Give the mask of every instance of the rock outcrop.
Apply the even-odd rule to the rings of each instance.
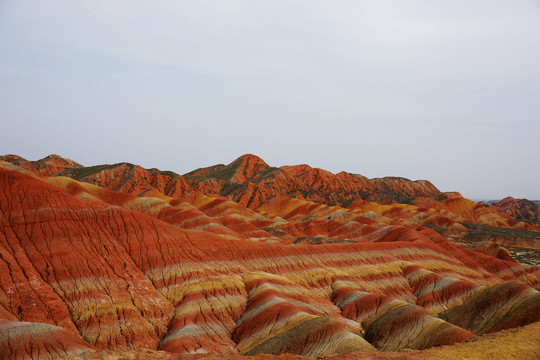
[[[94,349],[94,348],[84,341],[78,336],[71,333],[60,327],[44,323],[12,321],[0,320],[0,354],[2,359],[34,359],[38,360],[53,359],[58,357],[78,355]]]
[[[488,203],[497,209],[506,213],[518,220],[538,224],[540,224],[540,201],[532,201],[525,199],[516,199],[512,197],[507,197],[499,201],[495,201]]]

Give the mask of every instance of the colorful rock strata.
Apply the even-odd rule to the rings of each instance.
[[[55,155],[34,163],[15,156],[3,156],[0,167],[0,358],[52,358],[95,350],[145,348],[179,354],[281,355],[286,353],[313,358],[348,353],[361,359],[367,352],[423,349],[465,341],[480,335],[540,321],[540,267],[520,264],[496,243],[483,243],[468,249],[448,241],[441,229],[466,233],[468,223],[537,233],[537,227],[453,194],[445,195],[428,182],[411,182],[401,178],[369,179],[344,173],[335,175],[306,165],[276,168],[249,154],[232,163],[194,171],[185,176],[124,164],[89,168]]]

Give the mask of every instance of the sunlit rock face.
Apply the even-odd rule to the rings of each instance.
[[[179,354],[279,355],[284,353],[313,358],[349,353],[362,358],[366,352],[427,348],[461,342],[482,334],[540,321],[540,268],[519,263],[497,243],[485,242],[466,248],[448,241],[446,233],[471,235],[471,225],[530,234],[533,241],[538,227],[453,194],[443,194],[428,182],[397,178],[369,179],[345,173],[334,174],[304,165],[273,168],[254,155],[244,155],[230,164],[199,169],[184,176],[124,163],[89,168],[55,155],[34,163],[13,155],[1,157],[0,170],[0,358],[51,358],[107,349],[153,349]]]

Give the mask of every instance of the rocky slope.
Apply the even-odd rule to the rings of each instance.
[[[55,154],[37,161],[28,161],[14,155],[2,156],[0,160],[6,161],[43,175],[58,175],[67,176],[77,180],[92,183],[111,190],[128,192],[140,195],[147,191],[156,190],[168,196],[177,197],[196,191],[221,195],[250,208],[256,208],[266,201],[277,195],[284,195],[304,198],[331,205],[345,205],[359,198],[372,201],[408,203],[419,197],[442,198],[447,197],[429,182],[424,180],[412,181],[403,178],[391,177],[370,180],[362,176],[343,172],[336,175],[321,169],[311,167],[307,165],[272,167],[255,155],[248,154],[240,157],[228,165],[217,165],[196,170],[181,176],[172,172],[155,169],[144,169],[136,165],[125,163],[84,167],[68,159],[63,159]]]
[[[335,175],[306,166],[273,168],[254,156],[245,156],[228,165],[196,170],[184,177],[154,169],[148,170],[129,164],[88,168],[66,160],[31,162],[9,155],[0,165],[0,358],[51,358],[98,349],[146,348],[187,355],[205,353],[246,355],[290,353],[312,358],[347,353],[361,354],[381,350],[422,349],[465,341],[482,334],[540,321],[540,268],[519,263],[495,245],[487,244],[470,249],[453,244],[435,230],[443,228],[466,233],[468,222],[534,233],[536,228],[457,196],[446,196],[423,183],[388,178],[383,185],[347,174]],[[396,191],[410,204],[369,202],[369,196],[396,196]],[[378,187],[374,194],[360,198],[356,181]],[[343,189],[334,196],[329,188]]]
[[[489,204],[497,209],[506,213],[516,219],[527,222],[532,223],[540,224],[540,201],[532,201],[525,199],[516,199],[512,197],[507,197],[499,201],[489,202]]]
[[[382,352],[357,353],[341,354],[326,358],[333,360],[392,360],[411,360],[415,359],[422,360],[432,359],[437,360],[453,360],[457,359],[486,360],[497,359],[503,357],[507,359],[536,360],[540,357],[540,321],[526,326],[483,335],[468,342],[432,348],[423,351],[405,350],[397,352],[388,351]],[[222,360],[223,356],[216,354],[205,354],[183,355],[145,349],[138,349],[134,350],[89,351],[84,354],[61,357],[66,360],[109,360],[132,359],[195,360]],[[237,360],[266,360],[270,359],[281,360],[301,360],[306,359],[301,356],[289,354],[277,356],[271,356],[260,354],[254,357],[238,355],[231,355],[226,359]]]
[[[29,170],[38,174],[47,176],[48,175],[58,174],[66,169],[76,169],[83,168],[83,166],[70,159],[67,159],[55,154],[52,154],[44,158],[36,161],[29,161],[17,155],[8,155],[0,156],[0,161],[4,161],[16,165],[21,168]]]

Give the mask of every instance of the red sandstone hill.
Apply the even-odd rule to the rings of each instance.
[[[527,222],[532,223],[540,224],[540,201],[532,201],[525,199],[516,199],[512,197],[507,197],[499,201],[493,201],[488,203],[497,209],[506,213],[518,220]]]
[[[45,176],[59,173],[66,169],[77,168],[83,168],[83,166],[70,159],[67,159],[55,154],[52,154],[44,158],[36,161],[29,161],[17,155],[8,155],[0,156],[0,161],[8,162],[41,175],[45,175]]]
[[[228,165],[217,165],[196,170],[181,176],[169,171],[160,171],[156,169],[144,169],[136,165],[125,163],[84,167],[70,160],[53,155],[41,160],[32,162],[13,155],[2,156],[0,160],[6,161],[42,175],[60,175],[91,183],[117,191],[131,192],[138,195],[153,188],[166,195],[175,197],[186,194],[194,190],[219,194],[254,209],[276,195],[285,195],[304,198],[331,205],[345,205],[357,199],[393,203],[408,203],[419,197],[442,199],[447,197],[429,182],[424,180],[412,181],[403,178],[391,177],[370,180],[362,176],[343,172],[336,175],[322,169],[312,168],[308,165],[286,166],[279,168],[271,167],[255,155],[248,154],[240,157]]]
[[[346,353],[349,358],[366,358],[368,352],[380,350],[422,349],[464,341],[479,335],[540,321],[540,267],[518,263],[497,243],[480,243],[468,249],[448,241],[447,235],[473,236],[475,231],[526,234],[533,243],[538,235],[536,227],[453,194],[444,195],[429,183],[398,178],[370,179],[345,173],[336,175],[304,165],[274,168],[252,155],[246,155],[229,164],[199,169],[184,176],[125,163],[87,167],[54,155],[34,163],[15,156],[3,156],[0,166],[0,358],[49,358],[107,349],[144,348],[182,354],[219,354],[229,356],[290,353],[314,358]],[[384,196],[384,204],[373,200]]]

